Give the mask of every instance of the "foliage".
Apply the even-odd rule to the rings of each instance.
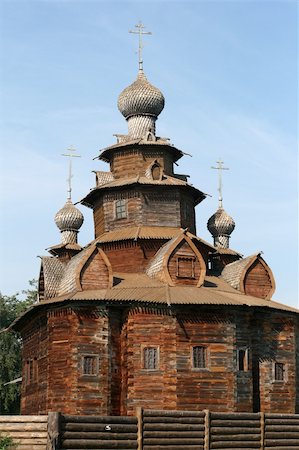
[[[11,437],[6,435],[1,435],[0,433],[0,450],[13,450],[17,448],[17,446],[16,444]]]
[[[12,384],[4,385],[9,382],[21,376],[21,341],[18,335],[12,332],[2,332],[0,335],[0,414],[15,414],[19,412],[19,406],[20,388],[19,384]],[[8,296],[0,294],[0,330],[7,328],[20,314],[36,301],[37,297],[37,282],[31,279],[29,289],[21,292],[26,298],[20,299],[18,293],[12,296]]]

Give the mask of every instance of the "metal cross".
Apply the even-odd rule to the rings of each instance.
[[[139,45],[138,52],[139,66],[139,70],[142,70],[143,68],[142,50],[144,46],[143,47],[142,39],[142,35],[152,35],[152,33],[151,32],[143,31],[145,27],[144,26],[140,20],[139,22],[136,26],[135,24],[135,28],[137,28],[137,32],[136,30],[129,30],[129,33],[138,34],[139,36]]]
[[[229,168],[225,168],[223,165],[224,162],[219,157],[219,161],[216,161],[218,165],[217,167],[211,166],[212,169],[214,169],[218,170],[218,188],[219,196],[218,201],[219,199],[219,208],[222,208],[222,203],[223,199],[222,194],[222,170],[229,170]]]
[[[81,155],[77,155],[73,153],[77,151],[76,150],[73,146],[70,146],[67,150],[70,152],[67,154],[63,154],[61,155],[69,158],[69,176],[67,180],[68,184],[68,195],[67,199],[70,200],[71,200],[71,194],[72,190],[71,183],[71,179],[73,178],[72,169],[72,158],[77,157],[81,157]]]

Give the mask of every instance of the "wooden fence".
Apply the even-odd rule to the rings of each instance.
[[[0,416],[0,433],[11,435],[18,445],[17,450],[79,450],[83,449],[153,450],[299,450],[299,415],[252,413],[220,413],[205,411],[198,412],[190,411],[167,411],[145,410],[139,409],[137,417],[118,416],[76,416],[51,413],[47,416]]]
[[[48,417],[47,415],[35,416],[25,416],[19,415],[17,416],[0,416],[0,431],[1,435],[7,435],[11,436],[16,444],[18,450],[45,450],[47,445],[47,433]]]

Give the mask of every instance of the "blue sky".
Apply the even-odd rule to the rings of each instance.
[[[61,241],[53,217],[66,201],[67,161],[61,155],[72,143],[82,157],[74,161],[73,200],[78,202],[94,185],[94,170],[109,170],[104,163],[93,160],[101,149],[116,142],[113,133],[126,133],[127,124],[117,109],[117,98],[122,89],[134,81],[137,73],[137,38],[127,32],[141,19],[153,35],[145,38],[144,68],[149,80],[165,94],[166,105],[157,123],[157,134],[171,139],[173,144],[193,157],[184,156],[176,172],[190,174],[190,182],[211,196],[197,207],[197,235],[212,242],[206,227],[207,220],[217,209],[217,174],[210,168],[220,156],[230,170],[225,172],[223,189],[224,207],[237,223],[229,246],[247,256],[260,250],[275,275],[277,288],[273,298],[296,307],[298,299],[298,249],[297,74],[297,1],[144,1],[134,2],[50,0],[1,0],[0,4],[1,84],[0,112],[1,116],[1,292],[9,295],[26,288],[29,280],[39,275],[39,256],[47,253],[44,249]],[[85,221],[79,236],[80,243],[84,245],[93,239],[92,212],[81,206]]]

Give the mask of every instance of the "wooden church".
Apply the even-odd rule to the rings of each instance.
[[[94,238],[84,249],[78,244],[77,237],[84,216],[72,203],[70,195],[64,207],[54,217],[61,234],[61,243],[49,248],[50,256],[42,256],[39,280],[39,301],[12,324],[12,329],[21,333],[23,344],[23,362],[21,408],[22,414],[43,414],[49,411],[59,411],[71,414],[134,415],[137,407],[164,410],[258,411],[288,413],[299,412],[298,310],[270,300],[276,286],[271,270],[259,252],[247,257],[229,248],[229,238],[236,224],[223,208],[221,195],[218,209],[208,222],[208,228],[213,237],[213,245],[196,236],[195,207],[205,199],[205,194],[189,183],[186,176],[174,172],[174,165],[185,153],[156,134],[156,121],[164,106],[164,95],[147,80],[140,57],[137,79],[123,90],[118,99],[118,107],[128,124],[128,135],[116,135],[117,142],[101,152],[98,158],[108,164],[108,171],[97,171],[95,185],[80,203],[93,210]]]

